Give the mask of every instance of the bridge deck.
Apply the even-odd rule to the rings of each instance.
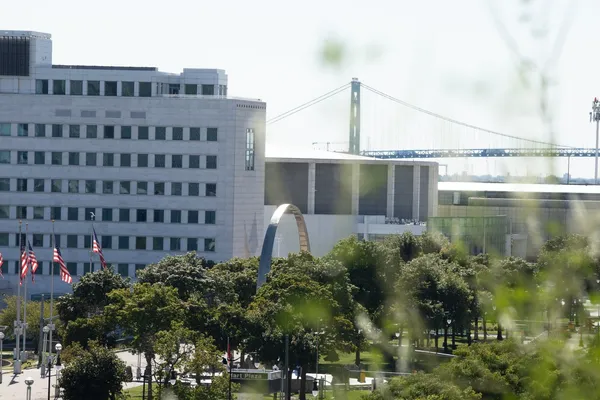
[[[360,155],[383,159],[412,159],[441,158],[490,157],[594,157],[596,154],[596,149],[592,148],[506,148],[502,149],[456,149],[410,150],[382,150],[362,151]]]

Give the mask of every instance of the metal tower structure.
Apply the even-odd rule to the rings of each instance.
[[[351,82],[351,94],[349,134],[349,153],[352,154],[359,155],[361,150],[360,149],[360,95],[361,84],[358,78],[353,78]]]

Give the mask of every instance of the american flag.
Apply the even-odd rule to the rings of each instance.
[[[21,263],[20,282],[22,285],[22,280],[26,277],[28,270],[29,261],[29,257],[27,252],[25,248],[25,244],[24,241],[21,245]]]
[[[0,253],[0,276],[4,277],[3,276],[2,272],[3,258],[2,253]]]
[[[38,267],[38,262],[30,242],[28,240],[28,248],[29,264],[31,268],[31,270],[32,282],[34,282],[34,275]]]
[[[95,229],[93,229],[93,239],[92,252],[98,254],[103,268],[106,268],[106,262],[103,255],[101,247],[96,234]]]
[[[58,247],[54,247],[54,252],[53,261],[58,263],[60,268],[60,276],[62,281],[68,283],[68,284],[72,284],[72,278],[67,268],[63,259],[60,251]]]

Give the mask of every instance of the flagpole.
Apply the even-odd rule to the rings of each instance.
[[[27,361],[24,359],[26,356],[26,345],[27,317],[27,272],[29,272],[31,266],[30,265],[28,251],[28,223],[26,223],[25,236],[25,251],[27,255],[26,262],[27,260],[26,271],[24,280],[23,311],[23,328],[22,339],[23,343],[22,348],[23,355],[21,359],[22,362]]]
[[[92,231],[90,235],[90,272],[94,272],[93,261],[93,234],[94,228],[93,224],[94,218],[95,216],[93,212],[91,212],[91,221]]]
[[[51,241],[52,253],[52,257],[50,265],[51,270],[50,271],[51,282],[50,303],[50,318],[49,329],[50,327],[49,336],[49,357],[53,356],[52,355],[52,337],[54,327],[53,320],[53,305],[54,283],[54,250],[56,246],[54,226],[54,219],[52,219],[52,237]],[[47,372],[50,374],[50,371]]]
[[[22,246],[22,222],[23,221],[19,220],[19,253],[20,255],[18,263],[18,272],[20,280],[18,287],[18,293],[16,301],[17,315],[17,320],[15,323],[15,334],[16,340],[15,344],[14,361],[14,373],[17,374],[21,373],[20,350],[20,339],[21,321],[20,316],[21,290],[22,278],[21,280]]]

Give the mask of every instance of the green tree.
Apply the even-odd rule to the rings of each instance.
[[[258,257],[254,257],[245,259],[239,258],[234,258],[222,263],[217,264],[207,272],[208,277],[214,282],[214,295],[218,302],[232,304],[237,303],[243,308],[248,307],[256,293],[256,289],[259,261]]]
[[[27,339],[34,340],[36,351],[38,345],[40,321],[40,308],[41,302],[35,301],[27,301]],[[3,325],[7,327],[4,333],[9,337],[14,337],[14,322],[16,319],[16,306],[17,296],[4,296],[5,308],[0,311],[0,325]],[[44,318],[49,318],[50,316],[49,301],[44,301]],[[23,304],[21,300],[21,318],[23,318]]]
[[[159,399],[163,386],[167,384],[171,372],[183,369],[189,362],[192,356],[194,349],[194,332],[184,327],[182,323],[178,321],[172,321],[170,329],[157,332],[154,347],[153,345],[156,356],[153,361],[154,365],[153,370],[154,376],[158,386],[158,391]]]
[[[174,389],[178,400],[229,400],[229,377],[228,373],[221,374],[223,375],[213,377],[211,384],[206,386],[202,385],[193,388],[179,384],[176,385]],[[236,383],[232,383],[231,390],[233,400],[237,399],[236,393],[239,391],[240,385]]]

